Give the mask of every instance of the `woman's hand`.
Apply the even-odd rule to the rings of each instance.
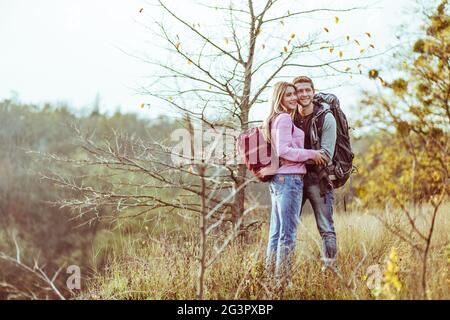
[[[278,167],[273,166],[269,166],[262,168],[257,174],[256,173],[257,177],[262,178],[265,176],[269,175],[273,175],[276,174]]]

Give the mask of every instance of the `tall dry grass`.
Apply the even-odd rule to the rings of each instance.
[[[263,267],[268,228],[267,224],[250,234],[245,241],[237,241],[230,245],[220,258],[206,273],[206,299],[418,299],[422,298],[420,282],[421,263],[420,256],[408,245],[386,230],[375,216],[381,212],[355,211],[349,213],[336,213],[334,217],[338,243],[338,272],[321,272],[320,253],[320,239],[313,215],[304,214],[298,232],[292,283],[289,288],[273,290],[263,278]],[[171,233],[163,232],[156,236],[143,226],[141,233],[124,235],[108,244],[107,266],[106,270],[97,270],[89,281],[83,297],[95,299],[195,299],[198,263],[193,256],[198,255],[195,228],[181,228],[182,232]],[[450,282],[448,269],[450,262],[450,223],[449,219],[450,203],[441,208],[433,238],[429,261],[428,284],[428,296],[433,299],[450,299]],[[397,217],[397,224],[405,223],[401,212],[393,210],[390,215]],[[430,209],[426,208],[422,211],[425,217]],[[268,222],[268,212],[263,219]]]

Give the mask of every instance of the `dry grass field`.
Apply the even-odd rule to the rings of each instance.
[[[252,232],[245,241],[237,241],[228,246],[217,261],[207,270],[205,282],[205,299],[422,299],[421,282],[421,258],[410,246],[385,229],[374,215],[380,212],[355,211],[348,213],[335,213],[335,223],[338,240],[338,272],[322,272],[319,251],[320,241],[313,215],[304,215],[298,233],[292,286],[279,290],[272,290],[263,279],[263,266],[268,228],[267,224]],[[177,226],[172,232],[160,228],[159,235],[155,236],[144,226],[138,236],[122,233],[97,253],[102,252],[107,256],[107,267],[103,270],[95,270],[85,289],[85,298],[96,299],[195,299],[198,264],[194,257],[197,252],[195,229]],[[428,299],[450,299],[450,280],[449,276],[450,254],[449,240],[450,230],[449,212],[450,207],[448,203],[442,207],[437,221],[428,263]],[[404,223],[401,212],[393,210],[392,214],[399,224]],[[422,214],[427,215],[429,209],[425,208]]]

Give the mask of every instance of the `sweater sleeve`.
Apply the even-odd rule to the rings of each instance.
[[[325,151],[325,152],[330,160],[331,160],[334,154],[335,146],[337,137],[336,128],[336,121],[334,117],[331,113],[327,113],[324,120],[322,132],[321,143],[321,150]]]
[[[274,125],[271,129],[272,144],[278,155],[280,157],[284,159],[296,162],[303,162],[314,158],[315,152],[314,150],[305,149],[301,148],[294,148],[292,145],[292,128],[293,124],[292,120],[288,114],[282,114],[274,121]]]

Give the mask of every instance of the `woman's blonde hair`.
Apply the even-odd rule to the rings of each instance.
[[[271,142],[271,138],[270,125],[271,121],[277,116],[282,113],[289,113],[293,117],[295,110],[291,111],[282,104],[282,100],[285,93],[288,87],[292,87],[295,91],[295,87],[292,83],[286,82],[277,82],[273,88],[273,93],[271,101],[271,109],[269,115],[263,123],[262,128],[263,135],[267,142]]]

